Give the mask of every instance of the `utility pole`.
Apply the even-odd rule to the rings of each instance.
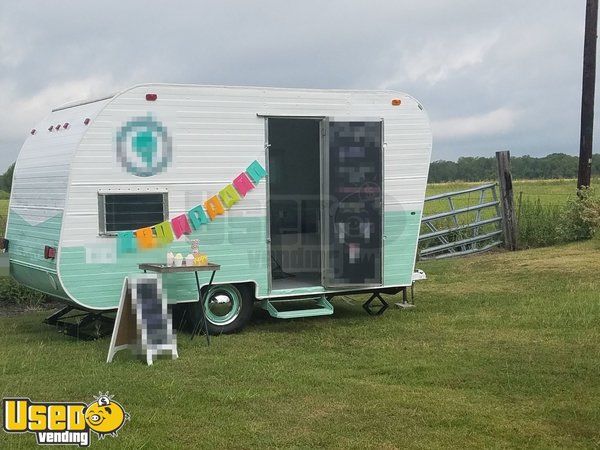
[[[581,118],[580,145],[579,165],[578,174],[578,189],[584,186],[589,188],[591,179],[591,174],[593,134],[594,107],[596,65],[597,24],[598,16],[598,0],[587,0],[586,10],[583,67]]]

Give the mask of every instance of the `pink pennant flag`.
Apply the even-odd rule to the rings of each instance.
[[[184,234],[190,234],[192,230],[188,221],[186,213],[176,217],[171,220],[172,228],[176,239],[178,239]]]
[[[255,187],[248,176],[245,172],[244,172],[237,176],[234,180],[232,184],[240,195],[243,197],[251,190]]]

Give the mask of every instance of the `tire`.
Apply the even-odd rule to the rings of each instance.
[[[211,335],[226,334],[238,332],[247,324],[251,317],[254,303],[254,298],[250,288],[245,285],[241,285],[224,284],[222,285],[212,285],[208,292],[203,291],[204,305],[204,309],[208,325],[208,330]],[[190,309],[190,317],[193,323],[197,323],[201,318],[201,312],[199,303],[189,303]]]

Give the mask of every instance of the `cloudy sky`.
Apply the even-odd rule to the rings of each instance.
[[[280,1],[145,1],[104,0],[95,2],[2,0],[0,4],[0,171],[14,161],[29,130],[54,107],[71,100],[111,93],[140,82],[160,82],[326,88],[374,89],[387,88],[405,91],[420,100],[431,117],[434,135],[434,159],[454,159],[463,155],[492,155],[497,149],[510,149],[513,154],[542,155],[553,152],[578,153],[581,76],[585,0],[498,0]]]

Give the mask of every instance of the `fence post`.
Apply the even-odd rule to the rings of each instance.
[[[517,250],[518,233],[514,207],[512,179],[510,160],[510,151],[498,151],[496,154],[498,169],[498,176],[500,188],[500,197],[502,217],[502,226],[504,237],[504,244],[505,248],[511,251]]]

